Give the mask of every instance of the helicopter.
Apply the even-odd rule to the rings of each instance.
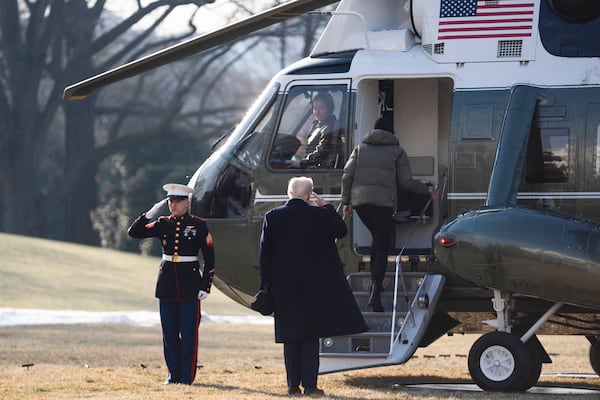
[[[468,369],[475,384],[487,391],[526,391],[538,382],[543,364],[553,362],[536,334],[580,335],[590,341],[589,361],[595,373],[600,372],[600,206],[600,15],[600,2],[588,0],[340,0],[309,57],[286,67],[273,78],[235,129],[197,170],[187,184],[194,189],[191,211],[208,221],[215,240],[219,266],[214,285],[234,300],[248,307],[258,286],[258,251],[264,213],[285,202],[288,179],[300,175],[312,177],[316,191],[332,204],[340,205],[342,169],[352,150],[380,116],[392,118],[399,142],[409,156],[413,177],[437,185],[436,196],[432,203],[416,195],[403,196],[395,216],[383,296],[384,313],[368,312],[370,233],[355,214],[347,220],[350,235],[336,242],[349,283],[370,329],[364,334],[321,339],[320,374],[406,363],[418,348],[427,346],[445,334],[482,333],[469,350]],[[337,3],[329,0],[294,0],[67,87],[63,97],[77,100],[102,87],[234,39],[280,21]],[[328,161],[292,167],[284,161],[299,158],[312,117],[312,100],[321,93],[332,98],[339,144]]]

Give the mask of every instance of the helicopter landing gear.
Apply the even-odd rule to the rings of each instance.
[[[482,336],[473,344],[468,357],[468,366],[470,374],[477,385],[485,391],[519,391],[524,390],[525,382],[530,380],[529,373],[533,368],[533,361],[530,357],[528,347],[515,336],[505,332],[492,332]],[[538,364],[541,372],[541,363]]]
[[[600,375],[600,336],[586,336],[591,345],[589,352],[589,360],[592,368],[597,375]]]
[[[549,358],[534,334],[563,304],[557,302],[522,335],[511,333],[510,319],[509,317],[512,306],[510,295],[495,289],[493,303],[498,316],[497,320],[485,321],[499,330],[485,334],[474,343],[469,353],[468,360],[468,367],[472,378],[479,387],[488,391],[496,391],[519,392],[528,390],[538,381],[541,371],[543,362],[548,362]],[[600,368],[600,345],[598,343],[596,360]]]

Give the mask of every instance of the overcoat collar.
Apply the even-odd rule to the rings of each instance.
[[[302,205],[307,206],[309,205],[302,199],[298,198],[290,198],[286,203],[286,205],[291,206],[298,206]]]

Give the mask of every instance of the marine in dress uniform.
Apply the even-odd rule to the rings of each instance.
[[[128,230],[129,235],[138,239],[156,237],[161,241],[163,253],[157,280],[155,294],[158,299],[163,338],[164,355],[168,370],[168,377],[165,383],[192,384],[195,378],[197,361],[198,331],[201,314],[201,301],[208,296],[214,275],[214,258],[213,239],[204,220],[188,212],[190,202],[189,197],[193,190],[185,185],[170,183],[162,187],[167,193],[167,198],[157,203],[134,221]],[[168,202],[170,215],[153,220],[163,205]],[[201,251],[204,263],[202,273],[198,256]]]

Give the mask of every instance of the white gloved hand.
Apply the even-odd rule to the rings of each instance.
[[[168,199],[166,198],[154,204],[145,214],[146,218],[149,219],[153,219],[159,211],[162,206],[166,203]]]
[[[201,301],[207,298],[208,297],[208,293],[206,291],[202,290],[201,289],[198,293],[198,299]]]

